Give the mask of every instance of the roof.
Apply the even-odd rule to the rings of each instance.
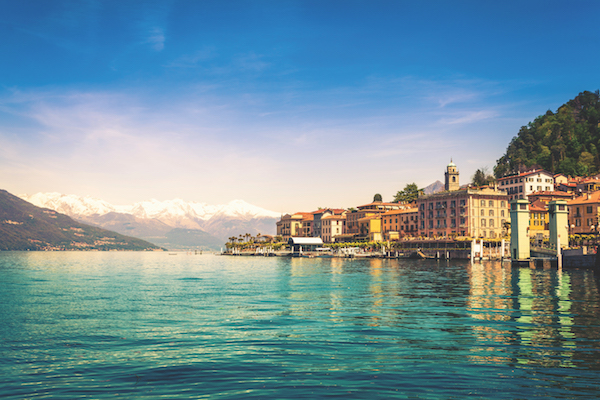
[[[567,202],[568,206],[574,205],[599,203],[600,201],[600,191],[596,191],[588,194],[587,193],[581,196]]]
[[[498,181],[511,179],[524,177],[535,174],[542,173],[543,173],[551,177],[553,177],[553,175],[549,172],[545,170],[541,169],[535,169],[537,170],[532,170],[513,175],[498,178]]]
[[[391,210],[386,212],[381,215],[386,216],[402,214],[412,213],[416,213],[418,212],[418,208],[416,207],[412,207],[414,208],[399,210]]]
[[[400,207],[406,207],[404,204],[400,203],[377,202],[376,202],[372,202],[372,203],[367,204],[356,207],[360,209],[370,206],[376,206],[374,205],[385,207],[395,207],[393,208]]]
[[[322,239],[317,237],[290,237],[289,241],[288,239],[288,244],[303,245],[322,245],[323,243]]]
[[[324,217],[322,217],[322,220],[327,220],[332,219],[339,220],[346,219],[346,217],[347,216],[343,215],[331,214],[333,215],[328,215]]]
[[[543,212],[547,212],[548,210],[545,205],[544,203],[539,200],[537,200],[535,201],[529,205],[529,209],[530,211]]]
[[[528,195],[529,198],[534,197],[559,197],[572,198],[574,194],[567,192],[558,190],[556,191],[537,191],[532,193]]]

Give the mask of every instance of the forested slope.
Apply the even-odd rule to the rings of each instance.
[[[556,112],[548,111],[521,128],[517,136],[512,139],[505,153],[497,162],[494,171],[495,177],[501,177],[535,165],[554,173],[562,173],[567,175],[588,176],[600,172],[600,91],[594,92],[585,91],[558,108]]]

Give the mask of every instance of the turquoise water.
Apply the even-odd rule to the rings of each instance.
[[[600,396],[600,307],[599,282],[591,271],[563,271],[510,268],[510,264],[431,261],[304,259],[170,255],[164,253],[0,252],[0,397],[10,399],[126,398],[131,399],[181,398],[242,399],[342,398],[371,399],[405,398],[424,399],[594,399]]]

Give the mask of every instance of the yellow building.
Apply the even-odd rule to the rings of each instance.
[[[358,240],[379,241],[383,241],[382,229],[382,225],[381,214],[377,215],[373,215],[364,217],[358,220],[358,227],[359,233],[357,239]]]
[[[541,200],[537,200],[529,205],[529,219],[529,236],[535,236],[540,233],[547,237],[549,236],[549,215],[547,207]]]

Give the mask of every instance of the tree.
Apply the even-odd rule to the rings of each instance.
[[[484,168],[477,169],[475,173],[472,178],[472,184],[475,186],[483,186],[488,185],[494,182],[495,178],[491,175],[488,172],[488,171],[487,167],[482,167]]]
[[[416,201],[418,197],[424,194],[423,189],[419,189],[416,183],[412,183],[406,185],[403,191],[398,191],[394,198],[393,202],[400,203],[407,203],[411,202]]]
[[[382,198],[381,194],[378,193],[374,195],[373,202],[382,202]]]

